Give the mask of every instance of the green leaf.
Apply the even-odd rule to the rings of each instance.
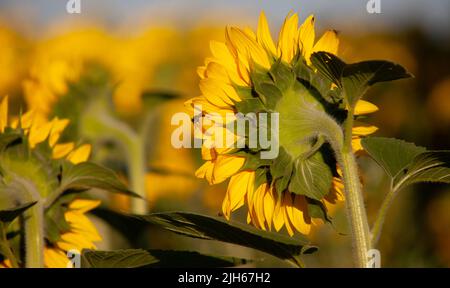
[[[405,169],[396,182],[396,191],[409,185],[421,182],[444,183],[450,183],[450,151],[430,151],[419,154],[415,157],[410,165]]]
[[[365,93],[369,87],[376,83],[390,81],[412,77],[412,75],[403,67],[392,62],[380,60],[365,61],[351,64],[347,64],[336,56],[327,52],[317,52],[312,54],[311,59],[312,63],[318,70],[318,72],[341,88],[343,89],[344,96],[351,107],[353,107],[356,103]]]
[[[411,184],[422,182],[429,182],[450,183],[450,151],[426,151],[426,149],[404,141],[390,138],[376,137],[367,137],[362,140],[362,145],[369,154],[386,172],[393,182],[393,190],[397,191]]]
[[[208,240],[216,240],[239,245],[262,251],[282,259],[293,261],[298,264],[297,257],[302,254],[307,254],[315,252],[317,248],[313,246],[309,246],[306,238],[300,237],[292,238],[276,233],[264,231],[260,230],[249,225],[234,221],[227,221],[218,217],[211,217],[197,214],[182,212],[166,212],[164,213],[155,213],[143,216],[134,216],[138,218],[160,226],[175,233],[190,237]]]
[[[412,77],[412,76],[406,69],[399,65],[388,61],[375,60],[371,61],[365,61],[346,65],[343,71],[342,78],[342,86],[344,90],[345,96],[349,104],[353,107],[356,103],[365,93],[369,87],[376,83],[390,81]]]
[[[331,187],[333,175],[330,166],[324,160],[322,153],[318,152],[305,159],[300,158],[296,160],[293,173],[289,187],[290,192],[300,195],[304,195],[310,198],[315,199],[320,201],[325,195],[329,193]]]
[[[386,172],[390,177],[394,177],[408,165],[409,165],[416,156],[426,151],[425,147],[419,147],[411,143],[405,142],[405,141],[392,138],[376,137],[367,137],[362,139],[361,144],[365,150]]]
[[[273,79],[275,83],[275,87],[279,87],[279,90],[284,91],[290,88],[293,84],[295,80],[295,75],[291,69],[280,60],[275,63],[274,63],[270,69],[269,73]]]
[[[84,190],[94,188],[100,189],[112,192],[122,193],[134,197],[139,197],[138,195],[131,191],[119,180],[114,171],[90,162],[84,162],[74,165],[69,164],[63,167],[62,178],[60,191],[65,191],[70,189],[77,190]]]
[[[260,111],[264,111],[266,109],[263,104],[259,98],[249,98],[235,103],[235,104],[237,111],[245,115],[245,114],[250,113],[256,113]]]
[[[37,203],[38,202],[30,202],[32,203],[27,203],[13,208],[0,210],[0,221],[3,222],[7,223],[11,222],[16,218],[19,216],[28,209]]]
[[[311,55],[311,62],[323,76],[339,87],[342,87],[341,81],[341,77],[343,73],[343,71],[347,64],[333,54],[326,52],[316,52]]]
[[[84,250],[82,253],[81,264],[83,268],[139,268],[162,267],[179,268],[184,267],[188,268],[203,267],[207,268],[220,267],[229,267],[246,264],[248,260],[239,258],[215,256],[188,251],[159,250],[127,249],[125,250],[106,251]]]

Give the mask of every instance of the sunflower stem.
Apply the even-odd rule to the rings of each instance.
[[[131,197],[131,209],[132,213],[137,214],[146,214],[148,210],[147,202],[144,200],[146,195],[145,186],[145,172],[146,168],[145,157],[145,152],[143,146],[144,142],[139,139],[135,139],[134,141],[130,141],[129,146],[130,151],[129,160],[130,177],[131,187],[133,191],[143,198]]]
[[[34,206],[30,208],[24,213],[25,223],[25,262],[27,268],[40,268],[44,267],[44,257],[43,253],[44,247],[44,206],[41,199]]]
[[[382,204],[379,210],[372,228],[371,233],[371,242],[372,248],[376,246],[380,237],[386,216],[389,209],[393,201],[397,194],[395,189],[393,189],[392,181],[391,179],[391,183],[389,191],[383,200]]]
[[[357,267],[362,268],[367,267],[367,253],[371,247],[370,240],[370,233],[361,188],[361,184],[359,179],[359,175],[355,157],[352,150],[352,144],[353,110],[350,108],[345,125],[345,131],[344,144],[337,157],[343,173],[343,177],[346,197],[347,215],[350,224],[353,244],[355,253],[355,263]]]

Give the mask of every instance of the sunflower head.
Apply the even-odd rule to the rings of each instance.
[[[55,118],[50,121],[36,117],[33,111],[27,112],[15,119],[8,119],[8,98],[4,98],[0,103],[0,209],[11,207],[30,202],[30,198],[37,202],[46,203],[45,216],[45,234],[46,246],[44,250],[45,263],[46,267],[66,267],[68,259],[65,252],[74,249],[80,251],[84,248],[95,248],[94,242],[101,240],[99,234],[84,213],[98,206],[101,202],[88,199],[80,193],[65,193],[56,197],[52,194],[61,187],[63,171],[87,160],[90,153],[90,145],[82,145],[78,146],[71,142],[65,143],[58,143],[61,134],[69,122],[64,119]],[[13,222],[9,228],[15,230],[20,229],[20,223]],[[52,198],[56,199],[52,202],[46,202]],[[7,266],[8,262],[4,262],[2,266]],[[11,239],[14,243],[19,242]]]
[[[223,123],[224,130],[229,130],[229,120],[223,116],[231,113],[238,115],[253,113],[258,121],[265,115],[277,115],[276,126],[257,124],[258,134],[265,130],[278,146],[278,155],[272,159],[264,159],[261,154],[267,152],[267,147],[251,147],[248,134],[235,134],[234,139],[245,139],[245,147],[239,148],[214,146],[214,139],[219,135],[201,132],[203,140],[202,155],[206,163],[197,170],[196,176],[208,179],[210,184],[220,183],[231,177],[222,208],[224,216],[229,218],[231,212],[246,204],[248,208],[248,222],[263,229],[275,228],[278,232],[284,225],[291,236],[297,231],[308,235],[314,219],[328,220],[327,207],[343,200],[342,183],[331,148],[319,135],[316,128],[318,123],[311,124],[318,114],[331,118],[341,124],[347,115],[347,108],[336,86],[326,77],[318,73],[311,60],[313,53],[321,51],[337,55],[339,43],[336,31],[328,30],[316,41],[314,25],[315,17],[311,15],[298,27],[298,14],[288,15],[275,42],[271,36],[265,15],[261,13],[256,33],[249,29],[226,27],[226,43],[211,42],[212,57],[206,59],[205,65],[199,68],[201,96],[192,99],[186,103],[194,108],[200,106],[205,114],[213,114],[224,119],[215,122]],[[374,112],[378,109],[370,102],[358,102],[355,114],[365,114]],[[375,132],[376,127],[361,127],[354,135],[355,149],[359,149],[358,144],[359,136]]]

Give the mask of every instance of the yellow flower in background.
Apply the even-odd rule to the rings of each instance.
[[[273,41],[265,15],[261,13],[256,33],[249,29],[242,29],[227,26],[225,43],[215,41],[211,42],[212,57],[206,58],[204,66],[198,68],[198,73],[201,79],[200,84],[202,95],[189,100],[187,104],[191,106],[200,105],[206,113],[217,113],[222,116],[228,113],[237,113],[239,103],[244,100],[240,96],[241,91],[254,91],[260,88],[255,86],[254,79],[256,73],[267,73],[277,63],[281,62],[289,67],[293,67],[303,58],[307,66],[311,66],[310,58],[312,53],[322,51],[337,54],[339,43],[335,30],[328,31],[316,41],[313,16],[309,16],[298,28],[298,17],[296,13],[287,17],[280,31],[277,44]],[[274,228],[277,232],[284,226],[291,236],[296,231],[307,235],[316,219],[310,215],[308,206],[311,201],[306,196],[286,190],[277,191],[275,181],[261,180],[258,170],[246,169],[246,161],[249,156],[248,152],[236,153],[235,149],[214,147],[205,144],[202,148],[202,158],[207,161],[196,172],[197,177],[204,178],[211,184],[220,183],[230,178],[226,195],[222,205],[222,213],[229,220],[231,212],[245,205],[248,207],[247,221],[264,230]],[[331,191],[320,200],[324,208],[343,201],[343,184],[338,170],[332,179]],[[360,138],[375,132],[377,127],[360,123],[353,128],[353,145],[355,152],[361,150]],[[362,115],[372,113],[379,109],[368,101],[358,101],[354,115]],[[292,176],[283,176],[282,179],[288,179]],[[280,117],[288,113],[280,113]],[[222,124],[227,121],[222,118]],[[281,107],[286,110],[290,107]]]
[[[175,58],[172,49],[179,40],[179,36],[175,30],[170,28],[155,28],[149,29],[138,35],[122,37],[115,36],[97,28],[84,28],[63,32],[59,35],[37,43],[30,59],[31,59],[29,77],[23,83],[25,99],[30,108],[44,115],[50,115],[54,106],[68,92],[68,84],[77,82],[89,66],[94,64],[104,69],[109,74],[111,82],[116,85],[113,97],[116,110],[120,113],[127,115],[132,115],[142,109],[141,93],[147,89],[158,89],[158,75],[155,71],[163,70],[163,64],[170,62],[171,58]]]
[[[13,31],[8,28],[1,23],[0,24],[0,66],[4,72],[0,74],[0,95],[8,94],[13,95],[20,91],[20,82],[26,72],[26,66],[28,57],[28,43]]]
[[[29,147],[32,149],[42,142],[47,141],[52,149],[52,155],[54,159],[65,158],[75,164],[86,161],[89,157],[91,150],[91,146],[86,144],[78,147],[72,142],[64,143],[58,143],[60,135],[69,123],[69,120],[55,118],[49,122],[40,117],[35,119],[36,111],[29,111],[23,114],[20,118],[14,119],[9,119],[8,114],[8,97],[5,97],[0,103],[0,133],[4,133],[6,129],[10,128],[15,129],[21,126],[28,141]],[[67,266],[68,260],[67,255],[67,251],[74,249],[80,251],[83,249],[94,249],[96,241],[101,241],[101,238],[96,229],[85,214],[99,205],[100,201],[94,200],[75,198],[68,206],[67,210],[64,214],[65,219],[70,226],[69,230],[61,234],[59,239],[55,244],[48,241],[47,245],[44,249],[44,258],[45,266],[50,268],[59,267],[63,268]],[[0,263],[0,267],[10,267],[9,261]]]

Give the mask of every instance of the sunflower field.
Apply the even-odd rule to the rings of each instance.
[[[450,267],[450,25],[448,21],[449,2],[441,1],[425,7],[415,0],[404,10],[405,1],[349,1],[340,5],[334,1],[297,1],[152,1],[23,1],[0,1],[0,268],[148,268],[155,267],[200,268],[237,267],[245,268],[312,267]]]

